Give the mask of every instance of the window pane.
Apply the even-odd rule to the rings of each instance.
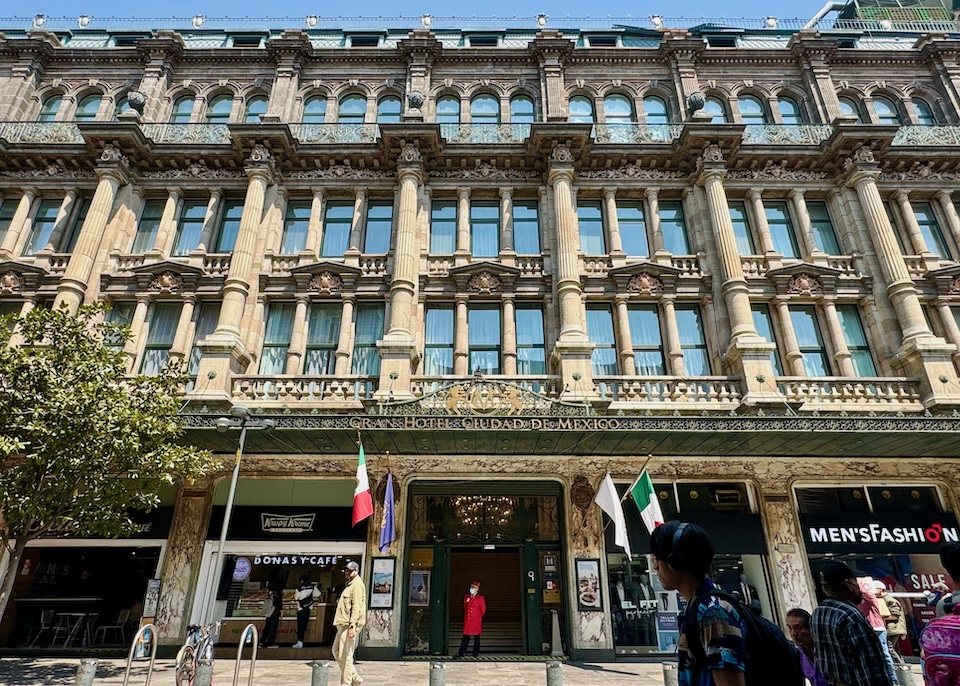
[[[524,96],[511,99],[511,123],[533,123],[535,119],[534,105],[533,100]]]
[[[243,210],[243,202],[238,200],[232,200],[224,202],[220,223],[216,251],[220,253],[233,252],[239,231],[241,218]]]
[[[313,204],[309,201],[292,201],[287,204],[284,223],[284,232],[281,250],[281,254],[294,254],[305,250],[306,238]]]
[[[202,351],[197,344],[209,336],[215,331],[219,318],[220,302],[204,302],[200,306],[196,321],[193,344],[190,354],[188,365],[188,374],[195,379],[199,372],[199,367],[202,357]]]
[[[106,322],[112,324],[121,325],[129,328],[132,323],[136,305],[137,304],[133,302],[116,301],[111,304],[110,309],[106,316]],[[104,340],[104,345],[113,350],[119,350],[123,347],[125,340],[121,334],[114,335],[108,334]],[[19,302],[15,314],[19,314],[20,309]]]
[[[604,306],[589,306],[586,311],[587,319],[587,331],[588,339],[596,345],[592,353],[591,366],[593,375],[614,375],[618,374],[617,353],[615,344],[613,322],[611,310]]]
[[[578,204],[578,215],[580,238],[580,244],[582,252],[587,255],[600,255],[606,252],[605,248],[603,227],[601,206],[600,202],[583,202]]]
[[[160,373],[169,360],[169,352],[175,336],[182,306],[180,303],[159,303],[154,306],[148,329],[144,358],[141,367],[141,374],[154,375]]]
[[[309,124],[317,124],[324,123],[325,119],[327,100],[326,96],[314,96],[307,100],[305,104],[302,119],[302,123]]]
[[[611,124],[628,124],[635,121],[632,102],[627,97],[617,94],[607,96],[604,100],[604,112],[606,123]]]
[[[44,100],[41,110],[38,117],[38,121],[43,122],[50,122],[54,120],[59,109],[62,103],[62,96],[58,95],[53,95]]]
[[[846,117],[854,117],[857,123],[861,123],[861,117],[860,110],[856,103],[847,98],[840,98],[839,101],[841,114]]]
[[[207,122],[213,124],[228,124],[232,108],[233,97],[229,95],[218,95],[209,102],[206,115]]]
[[[689,376],[710,376],[710,367],[699,307],[695,306],[677,306],[675,311],[683,358],[685,374]]]
[[[738,249],[741,255],[751,255],[756,254],[746,211],[745,206],[743,202],[729,202],[729,211]]]
[[[937,123],[936,118],[930,105],[924,100],[918,98],[914,98],[913,101],[918,121],[921,125],[928,126],[932,126]]]
[[[0,200],[0,243],[1,245],[6,233],[9,229],[11,223],[16,211],[17,206],[19,202],[12,199]]]
[[[454,308],[450,306],[435,306],[428,309],[426,313],[425,334],[424,375],[453,375],[454,329]]]
[[[384,254],[389,251],[392,231],[393,203],[388,202],[371,202],[368,206],[365,231],[364,254]]]
[[[92,198],[79,198],[76,202],[80,204],[73,213],[70,225],[65,237],[60,241],[60,245],[55,246],[55,250],[65,253],[71,253],[74,249],[80,233],[84,224],[92,202]]]
[[[894,104],[890,101],[883,98],[874,98],[874,109],[877,115],[880,124],[895,125],[900,125],[900,117]]]
[[[437,102],[437,110],[436,119],[438,123],[459,123],[460,117],[460,103],[459,99],[449,96],[443,96]]]
[[[631,340],[636,368],[636,374],[641,375],[661,375],[665,374],[665,369],[658,309],[656,305],[638,305],[629,307],[628,314]]]
[[[32,255],[44,249],[50,241],[55,225],[61,202],[60,200],[46,199],[41,201],[33,222],[29,239],[23,255]]]
[[[790,315],[794,330],[802,355],[802,361],[805,373],[809,376],[828,376],[830,372],[830,367],[813,307],[790,307]]]
[[[822,201],[808,201],[806,204],[813,234],[818,249],[829,255],[838,255],[842,254],[826,203]]]
[[[191,201],[185,201],[181,213],[178,234],[174,255],[183,256],[197,249],[202,231],[207,206],[205,202]]]
[[[162,200],[150,200],[145,203],[137,228],[131,252],[136,254],[143,253],[153,248],[166,202]]]
[[[499,101],[491,95],[481,95],[474,98],[471,102],[471,122],[478,124],[494,124],[499,123]]]
[[[572,123],[593,123],[594,121],[592,101],[585,97],[581,96],[575,96],[569,100],[569,121]]]
[[[195,100],[192,96],[186,96],[177,100],[174,106],[171,116],[171,123],[181,124],[185,124],[190,122]]]
[[[457,208],[456,202],[435,202],[432,204],[431,215],[430,255],[448,255],[455,253],[456,243]]]
[[[836,309],[845,341],[851,354],[855,373],[860,377],[873,377],[877,375],[870,348],[858,309],[855,305],[837,305]]]
[[[100,104],[102,99],[100,95],[89,95],[81,100],[77,107],[74,119],[78,121],[90,121],[95,119],[99,110]]]
[[[336,361],[336,350],[339,340],[340,328],[341,306],[337,304],[311,304],[307,330],[307,341],[303,372],[305,374],[334,374]]]
[[[796,102],[788,98],[780,98],[779,101],[782,122],[786,125],[799,125],[803,123],[799,108]]]
[[[250,99],[247,103],[245,111],[245,123],[260,123],[262,115],[266,114],[268,107],[268,101],[266,97],[258,96]]]
[[[758,125],[766,123],[766,118],[763,106],[757,98],[750,96],[743,96],[738,99],[742,123],[749,125]]]
[[[499,306],[474,306],[468,308],[468,321],[469,373],[481,372],[485,374],[500,374],[500,367],[501,315]]]
[[[659,215],[665,250],[675,255],[687,255],[691,253],[688,241],[682,203],[678,202],[659,202]]]
[[[478,257],[496,257],[499,253],[499,240],[500,226],[499,205],[495,202],[473,202],[470,206],[471,245],[472,255]]]
[[[382,304],[359,306],[357,311],[352,364],[352,374],[375,376],[380,373],[380,355],[375,343],[383,337],[384,313],[384,308]]]
[[[726,117],[725,108],[722,102],[716,98],[707,98],[704,107],[704,112],[712,115],[711,123],[726,123],[727,118]]]
[[[294,303],[278,302],[269,305],[260,364],[259,374],[284,374],[286,370],[287,353],[292,335],[293,325],[296,307]]]
[[[777,339],[775,335],[769,310],[766,305],[754,305],[752,308],[753,321],[759,335],[771,343],[778,345]],[[779,345],[775,350],[771,351],[770,357],[776,376],[784,376],[779,355]]]
[[[541,250],[539,232],[538,205],[537,201],[513,201],[514,247],[516,252],[521,255],[531,255],[540,254]]]
[[[377,117],[377,122],[382,123],[399,123],[401,120],[401,102],[399,98],[390,96],[381,99],[378,104]]]
[[[654,125],[665,124],[669,124],[669,115],[667,106],[664,100],[658,97],[646,97],[643,102],[645,119],[647,124]]]
[[[517,339],[517,373],[523,375],[529,375],[546,374],[543,316],[541,305],[518,305],[515,312]]]
[[[912,207],[928,250],[941,257],[949,259],[951,255],[940,227],[930,203],[922,202],[913,202]]]
[[[623,249],[629,257],[645,257],[650,255],[649,251],[645,226],[645,218],[643,202],[617,202],[617,209],[618,222],[622,240]]]
[[[366,110],[366,98],[360,95],[349,95],[341,100],[338,116],[338,123],[362,124],[364,122]]]
[[[765,202],[764,209],[771,237],[775,250],[785,257],[790,258],[800,258],[799,249],[787,206],[785,202],[772,202]]]
[[[353,203],[339,202],[331,202],[327,204],[324,224],[321,255],[325,257],[342,257],[348,248],[349,238],[353,219],[354,207]]]

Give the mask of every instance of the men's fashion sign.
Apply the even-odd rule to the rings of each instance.
[[[279,514],[261,513],[261,528],[264,533],[276,533],[280,534],[289,533],[305,533],[312,532],[316,517],[316,513],[310,513],[291,515]]]
[[[944,543],[960,541],[960,528],[954,515],[950,514],[925,515],[920,513],[905,513],[901,515],[871,515],[867,514],[851,515],[801,515],[801,523],[807,551],[811,553],[918,553],[937,554]]]

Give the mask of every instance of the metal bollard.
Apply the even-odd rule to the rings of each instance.
[[[82,658],[76,674],[75,686],[92,686],[96,675],[98,660],[97,658]]]
[[[915,686],[915,678],[911,666],[908,664],[894,664],[894,670],[900,686]]]
[[[445,686],[445,663],[441,662],[436,662],[430,661],[429,686]]]
[[[678,686],[678,671],[676,663],[666,663],[666,662],[662,664],[662,670],[664,686]]]
[[[554,661],[546,662],[546,680],[547,686],[562,686],[563,682],[562,666],[560,662]]]
[[[197,666],[193,686],[212,686],[214,660],[209,658],[202,658],[197,661]]]
[[[310,663],[312,669],[311,686],[328,686],[329,665],[327,661],[314,661]]]

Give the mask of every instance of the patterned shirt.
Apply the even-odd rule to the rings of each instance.
[[[706,658],[705,663],[699,662],[688,646],[685,622],[686,612],[680,616],[678,651],[678,686],[714,686],[712,671],[726,669],[744,671],[746,658],[745,636],[746,628],[738,612],[728,601],[715,597],[707,597],[698,606],[696,612],[702,646]],[[695,598],[717,588],[710,579],[706,579],[696,591]]]
[[[816,665],[833,686],[891,686],[892,682],[878,634],[855,606],[851,603],[835,599],[827,599],[814,611],[811,622],[811,633],[814,641]]]

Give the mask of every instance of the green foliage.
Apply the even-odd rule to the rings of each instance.
[[[21,541],[52,532],[83,536],[118,537],[135,532],[130,510],[150,510],[158,505],[157,487],[180,478],[194,478],[217,468],[210,453],[175,443],[183,432],[178,413],[186,373],[182,364],[174,364],[157,376],[127,376],[120,346],[129,336],[128,328],[102,322],[103,306],[85,306],[76,315],[36,307],[9,328],[0,321],[0,537],[6,545],[13,537]],[[22,339],[23,346],[7,345],[14,329]]]

